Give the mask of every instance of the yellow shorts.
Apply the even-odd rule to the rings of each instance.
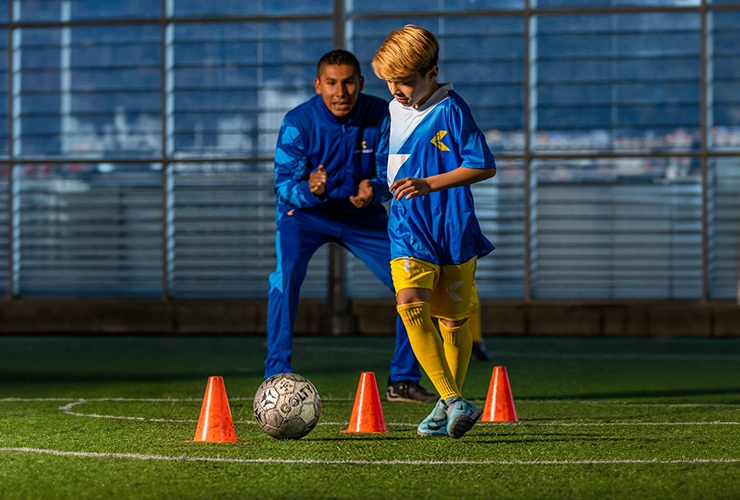
[[[471,300],[471,290],[473,286],[477,262],[476,257],[461,265],[447,265],[441,266],[422,260],[411,257],[392,259],[391,264],[392,278],[396,292],[409,288],[431,289],[430,308],[431,315],[438,318],[455,321],[464,319],[468,317]]]

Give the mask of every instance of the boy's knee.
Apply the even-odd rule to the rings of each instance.
[[[397,305],[401,305],[420,302],[429,303],[431,298],[431,290],[420,288],[408,288],[397,291],[396,298]]]
[[[456,328],[461,326],[467,322],[469,318],[465,318],[461,320],[454,320],[440,319],[439,321],[447,327],[450,328]]]

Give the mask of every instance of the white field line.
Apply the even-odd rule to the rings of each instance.
[[[77,417],[99,418],[104,419],[127,420],[166,423],[197,423],[199,420],[191,419],[170,419],[111,415],[105,415],[90,413],[81,413],[70,410],[76,406],[87,403],[92,400],[78,400],[58,408],[61,411],[66,414]],[[349,422],[319,422],[319,425],[342,425],[347,426]],[[234,420],[234,424],[256,424],[255,420]],[[412,425],[410,424],[397,424],[400,425]]]
[[[620,426],[677,426],[700,425],[740,425],[740,422],[705,421],[695,422],[620,422],[594,422],[590,423],[586,422],[581,423],[577,422],[561,423],[557,422],[525,422],[507,423],[507,425],[532,426],[567,427],[597,427]],[[62,412],[69,415],[79,417],[98,418],[141,421],[172,423],[197,423],[197,420],[187,419],[172,419],[137,417],[127,416],[105,415],[90,413],[82,413],[71,411],[76,406],[86,404],[90,400],[78,400],[57,408]],[[393,422],[386,424],[392,426],[412,426],[416,428],[417,424],[398,422]],[[349,422],[319,422],[319,425],[338,425],[347,426]],[[245,424],[256,424],[255,420],[247,420],[243,421],[234,421],[234,423]],[[172,400],[163,400],[166,402]],[[493,425],[501,425],[497,423]],[[480,423],[484,425],[487,423]]]
[[[71,410],[75,407],[91,402],[152,402],[156,403],[201,402],[196,398],[95,398],[85,399],[63,398],[2,398],[0,402],[70,402],[66,405],[62,406],[57,409],[68,415],[77,417],[152,422],[167,423],[197,423],[196,419],[171,419],[113,415],[90,413],[82,413]],[[552,427],[599,427],[622,426],[689,426],[724,425],[729,426],[740,425],[740,422],[732,421],[650,422],[619,421],[609,422],[534,422],[521,421],[517,422],[495,423],[481,422],[477,425],[492,426]],[[686,404],[624,403],[612,401],[569,401],[592,405],[602,404],[607,405],[641,406],[662,407],[707,407],[721,406],[734,407],[740,404],[716,404],[708,403]],[[387,426],[398,427],[416,427],[417,424],[402,422],[388,422]],[[347,426],[349,421],[337,422],[328,421],[317,424],[324,426]],[[235,420],[234,424],[256,424],[255,420]],[[353,401],[347,398],[328,398],[323,401]],[[548,403],[569,402],[562,400],[537,400],[537,402]],[[254,398],[229,398],[235,401],[250,401]]]
[[[632,464],[643,465],[657,464],[661,465],[670,464],[717,464],[740,463],[740,458],[713,458],[703,459],[697,458],[675,459],[619,459],[599,460],[595,459],[563,460],[456,460],[449,461],[439,460],[336,460],[302,459],[205,457],[185,456],[185,455],[173,457],[161,455],[155,455],[124,453],[79,452],[59,450],[18,447],[0,447],[0,452],[11,453],[31,453],[70,457],[114,459],[123,460],[123,459],[176,462],[196,462],[282,464],[333,465],[374,465],[378,466],[399,465],[480,465],[545,466],[592,465],[603,465]]]

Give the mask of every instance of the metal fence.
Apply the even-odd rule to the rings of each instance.
[[[479,263],[478,280],[483,298],[535,299],[736,299],[738,292],[738,222],[740,186],[740,1],[683,0],[581,1],[552,0],[393,2],[386,0],[259,2],[165,0],[158,2],[91,0],[14,0],[0,10],[0,165],[0,268],[0,291],[10,300],[27,297],[264,297],[274,262],[274,201],[271,158],[283,113],[312,95],[316,63],[322,54],[339,45],[354,51],[362,62],[368,94],[390,96],[368,67],[373,53],[389,31],[411,21],[437,33],[441,44],[441,75],[466,98],[498,161],[498,176],[473,187],[481,225],[498,250]],[[352,297],[384,297],[390,294],[355,257],[347,261],[347,290]],[[312,261],[302,296],[326,297],[329,252],[323,248]]]

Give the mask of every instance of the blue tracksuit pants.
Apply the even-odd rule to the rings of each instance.
[[[390,269],[390,246],[387,228],[387,216],[382,206],[376,205],[368,208],[360,215],[330,215],[311,210],[293,210],[291,215],[285,214],[278,220],[276,238],[277,262],[276,271],[270,275],[270,285],[268,298],[267,333],[267,357],[265,363],[265,379],[277,373],[291,372],[292,341],[301,286],[306,275],[308,263],[318,248],[327,243],[334,242],[346,248],[366,264],[371,271],[394,293]],[[403,322],[397,314],[395,353],[390,366],[390,377],[393,382],[404,380],[420,381],[421,375],[419,366],[409,342]]]

